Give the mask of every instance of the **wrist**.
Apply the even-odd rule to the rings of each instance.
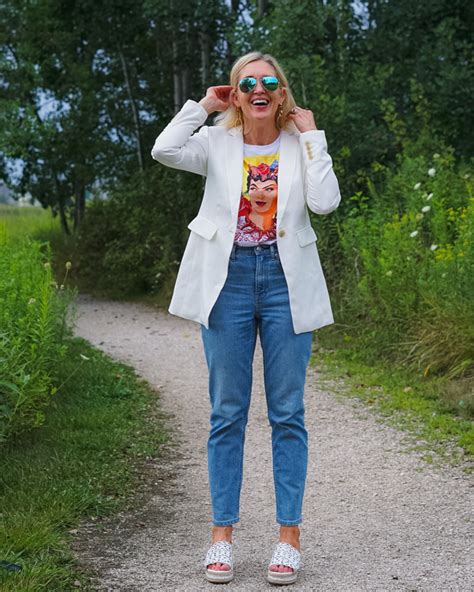
[[[200,102],[199,100],[199,104],[209,113],[207,114],[211,114],[215,109],[213,105],[213,100],[209,97],[205,96]]]

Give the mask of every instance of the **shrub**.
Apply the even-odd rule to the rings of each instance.
[[[388,173],[385,184],[377,193],[374,189],[371,203],[368,197],[358,194],[351,199],[358,205],[342,225],[341,240],[346,265],[341,290],[343,318],[357,327],[380,351],[427,374],[431,372],[450,376],[467,376],[472,373],[474,354],[474,199],[472,178],[466,166],[457,166],[451,150],[447,149],[444,153],[427,156],[406,151],[402,156],[398,170]]]
[[[186,229],[187,222],[195,215],[199,206],[202,180],[197,176],[187,175],[156,165],[147,175],[146,181],[139,174],[127,184],[112,191],[108,200],[95,199],[88,205],[85,219],[80,229],[77,244],[77,269],[82,289],[114,296],[124,296],[161,291],[175,277],[188,233]]]

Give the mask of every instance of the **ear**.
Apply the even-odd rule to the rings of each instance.
[[[232,89],[230,93],[230,98],[231,104],[235,106],[236,107],[240,107],[240,102],[237,91],[234,89]]]
[[[287,96],[287,92],[285,87],[283,87],[279,90],[281,90],[281,96],[282,100],[281,105],[286,100]]]

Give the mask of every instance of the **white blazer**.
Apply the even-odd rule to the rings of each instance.
[[[206,177],[205,191],[198,215],[187,225],[191,231],[180,266],[169,310],[172,314],[201,323],[208,329],[210,313],[226,281],[229,259],[234,240],[242,187],[243,138],[240,129],[217,126],[203,126],[209,114],[202,106],[189,99],[180,111],[157,138],[152,151],[152,158],[165,165],[199,174]],[[327,214],[336,209],[340,201],[340,192],[323,130],[314,130],[299,134],[282,131],[280,144],[277,209],[277,242],[280,259],[288,286],[291,314],[295,333],[307,332],[334,322],[328,293],[316,245],[317,237],[311,225],[307,208],[318,214]]]

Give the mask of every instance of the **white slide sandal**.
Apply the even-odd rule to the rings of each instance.
[[[301,553],[294,547],[288,543],[281,543],[280,541],[277,545],[271,559],[269,566],[267,578],[270,583],[282,585],[291,584],[297,580],[297,573],[301,565]],[[278,572],[270,570],[270,565],[284,565],[292,568],[293,572]]]
[[[216,583],[226,583],[231,581],[234,577],[233,568],[233,544],[226,541],[219,541],[211,545],[206,555],[205,561],[206,577],[209,582]],[[209,569],[208,566],[215,563],[224,563],[230,566],[230,570],[221,570]]]

